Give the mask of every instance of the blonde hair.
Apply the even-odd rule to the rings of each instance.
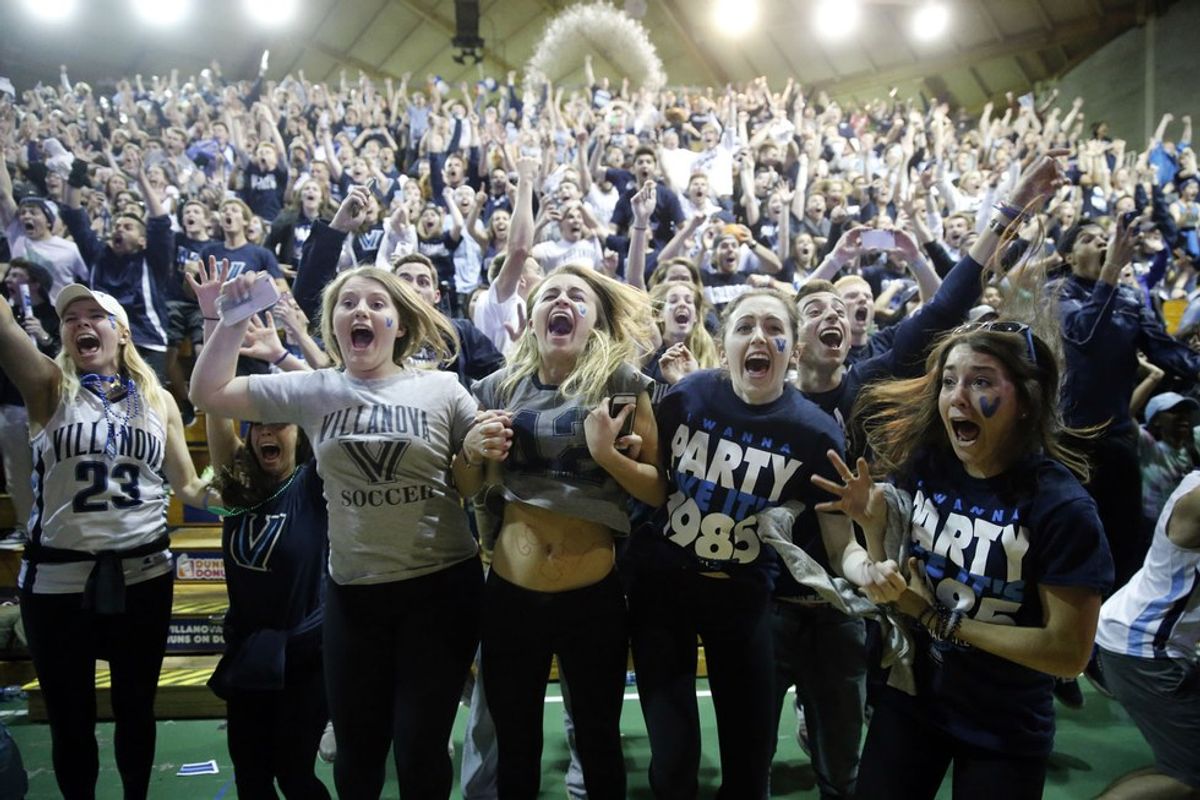
[[[158,415],[165,431],[169,428],[169,399],[156,374],[139,354],[130,337],[118,347],[118,372],[126,375],[134,384],[143,404],[140,413],[145,417],[147,408],[151,409]],[[61,372],[60,392],[66,404],[74,403],[81,388],[80,376],[74,361],[64,346],[54,359]],[[129,329],[121,324],[119,328],[129,337]]]
[[[620,367],[637,363],[641,355],[653,351],[652,329],[653,319],[649,298],[645,293],[605,276],[589,266],[569,264],[561,267],[535,285],[526,299],[526,317],[532,321],[534,307],[547,280],[560,275],[572,275],[584,281],[596,295],[600,309],[593,328],[569,376],[559,387],[560,394],[568,398],[578,398],[587,404],[597,403],[605,395],[609,380]],[[531,324],[525,331],[508,360],[508,370],[499,387],[498,394],[502,402],[506,402],[521,381],[537,372],[541,359],[534,330]]]
[[[344,366],[344,360],[333,329],[332,316],[339,294],[347,282],[354,278],[365,278],[379,283],[392,300],[400,318],[396,323],[405,326],[405,333],[395,339],[392,362],[404,367],[406,360],[420,352],[426,346],[431,347],[441,364],[452,363],[459,355],[459,340],[455,327],[440,313],[431,307],[403,280],[389,272],[372,266],[361,266],[341,273],[325,287],[322,296],[320,328],[326,351],[336,366]]]
[[[684,341],[685,345],[695,358],[701,369],[716,368],[720,363],[715,342],[704,327],[704,294],[695,285],[678,282],[668,282],[657,285],[651,292],[650,296],[656,320],[661,330],[663,326],[661,315],[665,310],[667,296],[671,290],[682,288],[691,289],[697,317],[692,329]]]

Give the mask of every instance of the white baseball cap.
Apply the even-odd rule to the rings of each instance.
[[[126,329],[130,328],[128,317],[125,310],[115,297],[102,291],[93,290],[79,283],[72,283],[65,287],[58,295],[55,302],[55,308],[59,318],[63,317],[67,308],[73,303],[82,299],[92,299],[106,311],[117,319]]]

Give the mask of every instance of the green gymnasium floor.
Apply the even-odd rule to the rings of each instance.
[[[1122,708],[1094,692],[1085,682],[1086,707],[1078,712],[1059,708],[1057,747],[1051,760],[1045,795],[1049,800],[1079,800],[1096,796],[1116,777],[1151,763],[1150,751]],[[159,722],[156,771],[151,783],[151,798],[220,800],[237,796],[220,720]],[[44,725],[28,723],[23,716],[24,701],[0,702],[0,720],[8,724],[19,746],[30,778],[29,800],[47,800],[58,796],[50,763],[49,729]],[[793,737],[794,719],[786,713],[780,729],[779,751],[773,772],[773,798],[816,798],[813,771]],[[629,772],[629,796],[639,800],[651,798],[646,778],[649,751],[639,706],[631,686],[627,693],[623,722],[626,762]],[[568,759],[562,729],[556,684],[551,684],[545,717],[546,745],[543,762],[542,797],[566,798],[563,780]],[[701,771],[702,796],[712,796],[719,782],[719,769],[712,701],[702,695],[700,705],[705,750]],[[112,759],[112,723],[100,724],[101,770],[97,800],[121,798],[120,782]],[[220,774],[177,777],[180,764],[217,759]],[[318,775],[332,788],[331,765],[318,762]],[[455,742],[461,742],[466,713],[461,708],[455,727]],[[397,797],[395,778],[390,778],[383,797]],[[948,782],[938,797],[950,799]],[[701,695],[706,694],[706,685],[701,682]]]

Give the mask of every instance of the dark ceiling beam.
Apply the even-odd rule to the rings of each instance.
[[[1012,60],[1018,70],[1021,74],[1024,81],[1031,87],[1039,80],[1030,70],[1026,64],[1024,58],[1020,55],[1014,55]]]
[[[906,65],[879,71],[864,71],[838,79],[814,82],[813,90],[824,90],[833,95],[854,93],[871,87],[892,85],[901,81],[916,80],[926,76],[963,68],[995,58],[1032,53],[1064,43],[1082,43],[1098,46],[1135,24],[1133,14],[1114,12],[1101,19],[1091,17],[1063,25],[1052,31],[1035,31],[1011,38],[1003,43],[999,42],[972,48],[962,53],[928,59],[918,64]]]
[[[677,8],[676,0],[661,0],[661,6],[669,22],[675,29],[691,56],[707,75],[714,86],[723,87],[731,82],[730,77],[720,65],[706,54],[697,44],[694,35]]]
[[[968,72],[981,91],[984,97],[991,99],[993,91],[984,80],[976,66],[973,65],[968,68]]]
[[[945,101],[952,107],[959,105],[958,100],[941,75],[932,75],[923,79],[922,84],[929,92],[931,102],[938,101]]]

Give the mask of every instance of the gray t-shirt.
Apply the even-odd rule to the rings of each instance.
[[[565,398],[555,386],[542,385],[534,375],[522,380],[508,398],[498,398],[498,388],[509,372],[505,368],[476,383],[473,388],[484,409],[504,408],[512,412],[514,438],[512,451],[504,463],[504,497],[563,515],[597,522],[617,532],[629,533],[630,526],[626,505],[628,496],[616,481],[591,458],[584,431],[584,421],[592,408],[579,400]],[[608,396],[621,393],[638,394],[647,391],[652,381],[631,366],[624,365],[610,378],[606,391]]]
[[[318,371],[249,376],[249,393],[260,420],[299,423],[312,442],[329,509],[330,575],[337,584],[371,584],[417,578],[476,556],[477,550],[459,495],[450,478],[451,462],[473,422],[477,404],[452,373],[409,368],[390,378],[357,380],[336,369]]]

